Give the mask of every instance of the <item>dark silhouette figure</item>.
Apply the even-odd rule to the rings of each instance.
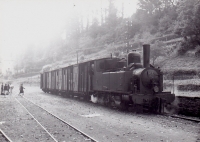
[[[1,89],[1,95],[3,95],[4,89],[3,83],[2,82]]]
[[[25,87],[24,89],[23,84],[21,84],[19,89],[20,91],[20,93],[18,95],[22,94],[21,95],[22,97],[24,95],[24,91]]]

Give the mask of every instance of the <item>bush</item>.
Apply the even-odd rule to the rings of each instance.
[[[185,85],[178,85],[177,88],[178,90],[183,91],[200,91],[200,85],[192,84],[189,84]]]
[[[191,70],[193,69],[189,70],[176,70],[166,71],[168,70],[163,71],[163,74],[173,76],[180,76],[187,75],[185,76],[192,75],[190,76],[198,75],[198,71],[196,70]]]
[[[179,44],[178,45],[176,53],[177,51],[177,55],[181,55],[180,56],[184,55],[187,51],[187,45],[183,42],[182,42]]]
[[[195,70],[176,70],[178,71],[174,71],[172,75],[177,76],[182,76],[180,75],[184,76],[182,75],[188,75],[192,76],[197,75],[197,71]]]
[[[199,117],[200,115],[200,100],[199,98],[189,97],[184,97],[178,96],[177,99],[179,100],[178,107],[178,114],[180,114],[188,116],[192,116]]]
[[[200,77],[200,71],[198,70],[194,70],[190,69],[192,70],[173,70],[169,71],[165,70],[163,71],[164,77],[164,79],[170,80],[173,79],[173,76],[175,80],[191,79],[195,78],[193,77],[195,76]]]
[[[195,57],[199,58],[200,56],[200,46],[197,46],[196,48]]]

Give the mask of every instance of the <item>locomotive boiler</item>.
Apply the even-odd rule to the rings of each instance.
[[[136,110],[141,111],[149,111],[162,113],[165,105],[172,103],[175,99],[175,95],[170,92],[163,92],[163,75],[159,68],[156,68],[150,64],[150,46],[151,45],[147,44],[143,46],[143,65],[141,62],[141,55],[135,51],[128,53],[126,59],[114,58],[104,58],[93,60],[88,61],[74,65],[55,70],[45,72],[41,74],[41,89],[45,92],[61,93],[65,95],[72,95],[80,97],[89,98],[92,102],[97,103],[105,104],[106,105],[119,107],[121,109],[126,109],[131,106]]]

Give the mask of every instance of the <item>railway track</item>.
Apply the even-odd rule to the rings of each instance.
[[[76,141],[85,141],[98,142],[98,141],[91,136],[90,136],[87,134],[83,132],[74,126],[70,124],[64,120],[60,118],[54,114],[53,114],[47,110],[36,104],[27,98],[26,97],[22,97],[26,100],[25,101],[29,102],[29,106],[30,104],[30,103],[35,106],[42,110],[52,117],[58,121],[56,122],[57,121],[53,121],[54,123],[54,125],[60,125],[57,123],[62,123],[64,124],[60,124],[62,125],[57,128],[62,128],[66,126],[71,128],[72,129],[76,132],[76,135],[80,135],[73,139]],[[25,106],[25,105],[22,104],[19,100],[15,98],[26,110],[40,126],[48,133],[55,142],[62,141],[57,139],[59,138],[55,138],[57,137],[53,135],[56,135],[55,133],[53,134],[49,131],[52,131],[52,128],[49,128],[49,129],[42,124],[43,123],[39,121]],[[77,137],[80,138],[79,140],[77,140]],[[80,137],[81,134],[82,138],[82,140]],[[73,133],[72,138],[74,135]],[[56,134],[59,135],[61,134]],[[70,136],[71,138],[71,135]]]
[[[12,142],[12,141],[0,128],[0,141],[3,142]]]

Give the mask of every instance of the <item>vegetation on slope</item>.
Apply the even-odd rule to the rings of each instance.
[[[98,17],[93,17],[91,25],[88,19],[87,25],[85,28],[79,14],[75,12],[69,23],[66,24],[71,28],[65,32],[66,37],[65,39],[59,38],[51,42],[48,48],[38,51],[34,51],[34,45],[29,48],[21,59],[18,59],[24,61],[16,66],[15,70],[23,69],[27,72],[39,71],[45,65],[54,63],[58,64],[57,61],[61,61],[60,64],[69,64],[76,63],[77,53],[79,57],[79,61],[83,61],[104,56],[110,56],[110,52],[117,56],[123,56],[124,53],[131,49],[137,49],[141,50],[142,43],[151,43],[151,56],[152,64],[162,65],[164,63],[169,64],[167,61],[178,56],[183,56],[189,50],[195,51],[194,55],[198,55],[200,52],[199,48],[200,42],[200,0],[194,0],[139,0],[137,11],[129,18],[125,18],[123,14],[123,10],[119,13],[118,9],[115,8],[115,0],[109,0],[108,12],[107,15],[101,15],[101,20],[98,20]]]

